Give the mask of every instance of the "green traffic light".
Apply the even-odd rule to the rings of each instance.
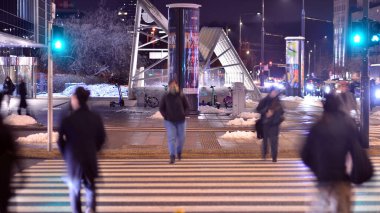
[[[358,43],[356,44],[361,43],[361,36],[359,34],[355,34],[357,35],[354,35],[353,39],[354,43]]]
[[[58,51],[63,51],[64,49],[64,41],[59,39],[57,39],[53,41],[53,45],[51,46],[53,46],[53,50]]]
[[[372,42],[379,42],[380,40],[380,38],[378,34],[374,35],[373,35],[371,39]]]
[[[57,49],[61,49],[62,47],[62,45],[61,40],[60,42],[59,40],[55,42],[54,47]]]

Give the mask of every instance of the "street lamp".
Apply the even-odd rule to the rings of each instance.
[[[241,18],[241,14],[239,17],[239,55],[241,52],[241,45],[242,47],[241,36],[242,26],[243,24]]]
[[[246,55],[249,55],[250,53],[250,51],[248,49],[246,52]]]
[[[228,38],[230,31],[231,33],[231,29],[227,27],[226,30],[226,34]]]
[[[309,77],[311,72],[310,67],[311,69],[310,63],[311,65],[311,54],[313,51],[314,50],[310,50],[308,54],[308,70],[307,77]]]
[[[241,48],[242,46],[242,25],[243,27],[242,16],[245,15],[257,15],[260,13],[242,13],[244,14],[240,14],[239,17],[239,54],[243,53],[242,52]]]

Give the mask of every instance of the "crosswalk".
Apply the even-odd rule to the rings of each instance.
[[[312,175],[298,159],[281,159],[276,164],[268,161],[245,159],[186,159],[170,166],[165,159],[113,159],[111,160],[100,160],[101,176],[97,181],[97,212],[119,212],[150,213],[157,212],[161,213],[180,212],[206,212],[211,213],[224,212],[307,212],[316,190],[314,184]],[[63,180],[65,169],[64,161],[58,160],[45,160],[18,173],[11,184],[16,188],[16,196],[11,200],[10,212],[32,212],[36,213],[51,212],[71,212],[67,188]],[[372,181],[354,190],[354,212],[380,212],[380,180],[378,174]],[[380,169],[380,158],[373,158],[376,167]],[[84,195],[82,201],[84,205]]]

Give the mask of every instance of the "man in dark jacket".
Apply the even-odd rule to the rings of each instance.
[[[10,199],[12,195],[11,188],[11,184],[12,170],[16,160],[16,149],[12,135],[10,130],[3,122],[1,115],[0,116],[0,175],[0,213],[4,213],[8,212],[7,209],[9,203],[9,199]],[[0,95],[0,104],[2,100],[2,95]],[[1,108],[1,103],[0,106]]]
[[[9,76],[8,75],[5,79],[4,83],[3,84],[3,90],[4,98],[6,98],[8,110],[9,113],[11,113],[10,109],[10,105],[11,97],[16,88],[14,84]]]
[[[337,203],[337,205],[333,211],[334,212],[346,213],[350,212],[351,202],[351,185],[346,170],[346,158],[350,148],[350,144],[359,139],[359,134],[354,122],[347,114],[340,110],[340,103],[339,99],[332,95],[327,95],[324,107],[324,112],[321,118],[311,129],[301,153],[302,160],[316,176],[318,182],[317,186],[322,196],[326,195],[333,198]]]
[[[18,93],[20,97],[20,101],[19,106],[17,111],[20,116],[21,114],[21,109],[24,108],[26,112],[27,116],[29,113],[27,107],[26,97],[27,95],[27,91],[26,84],[23,79],[21,79],[18,88]]]
[[[164,122],[167,133],[169,151],[170,153],[170,164],[175,164],[175,156],[177,155],[179,161],[182,157],[182,151],[185,139],[185,129],[186,127],[185,116],[188,112],[189,108],[188,102],[186,98],[180,91],[178,84],[176,80],[171,80],[168,85],[169,85],[169,93],[165,94],[161,100],[159,108],[160,112],[164,118]]]
[[[269,94],[264,98],[260,102],[256,110],[257,112],[261,114],[260,122],[261,122],[263,130],[263,135],[262,156],[265,160],[268,150],[268,141],[270,141],[271,147],[272,161],[277,163],[278,147],[278,140],[280,128],[280,125],[284,119],[283,114],[284,114],[284,110],[282,106],[281,102],[279,98],[279,92],[276,88],[272,88]]]
[[[82,87],[78,87],[71,99],[71,106],[73,111],[70,115],[63,119],[59,132],[59,136],[58,145],[61,153],[67,165],[68,179],[67,181],[69,186],[72,212],[77,213],[81,212],[80,190],[82,181],[86,189],[86,195],[87,208],[86,212],[95,212],[96,203],[95,184],[95,178],[98,177],[97,153],[101,148],[105,141],[106,136],[102,120],[100,116],[90,111],[87,105],[87,101],[91,93]]]

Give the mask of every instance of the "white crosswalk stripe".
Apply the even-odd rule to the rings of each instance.
[[[167,160],[157,159],[134,160],[100,160],[101,176],[97,181],[97,212],[174,212],[180,210],[187,212],[303,212],[307,211],[316,191],[312,175],[298,159],[281,159],[278,163],[265,162],[260,160],[244,159],[186,159],[173,165],[167,164]],[[62,160],[46,160],[16,174],[12,184],[16,189],[16,195],[11,201],[10,212],[32,212],[36,213],[51,212],[71,212],[67,187],[61,178],[65,175],[65,167]],[[372,181],[354,189],[354,212],[380,212],[380,178],[377,173]],[[380,169],[380,158],[373,158],[376,167]],[[84,206],[84,195],[82,201]]]

